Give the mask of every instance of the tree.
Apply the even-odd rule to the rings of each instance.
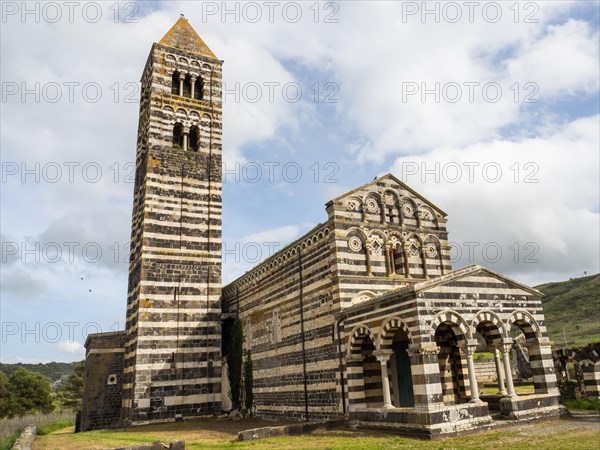
[[[231,398],[234,409],[239,409],[241,404],[240,400],[241,394],[241,376],[243,357],[243,331],[241,322],[238,318],[234,323],[230,348],[227,357],[229,382],[231,391]]]
[[[75,408],[75,409],[80,408],[83,394],[84,368],[84,360],[76,364],[74,368],[74,373],[70,375],[65,383],[60,385],[57,389],[57,397],[63,406]]]
[[[253,399],[253,365],[251,357],[251,352],[248,350],[246,359],[244,365],[244,379],[245,397],[245,401],[246,409],[250,412],[252,411]]]
[[[13,416],[12,412],[12,408],[13,396],[9,378],[8,378],[4,372],[0,372],[0,418],[9,417]]]
[[[23,368],[18,368],[12,375],[9,380],[12,393],[11,406],[11,414],[22,416],[29,412],[41,412],[46,413],[51,412],[54,408],[52,401],[50,384],[48,379],[38,373],[30,372]]]

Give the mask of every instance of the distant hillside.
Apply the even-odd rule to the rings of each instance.
[[[569,346],[579,346],[594,342],[600,342],[600,274],[572,279],[567,281],[548,283],[535,287],[545,295],[543,301],[547,327],[550,337],[556,348],[565,347],[565,335]]]
[[[41,363],[37,364],[25,364],[21,363],[11,364],[6,364],[0,363],[0,370],[9,376],[20,367],[22,367],[30,371],[38,372],[47,377],[52,382],[56,381],[73,373],[76,362],[71,363],[52,362],[44,364]]]

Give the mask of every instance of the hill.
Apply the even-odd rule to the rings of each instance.
[[[565,347],[565,335],[569,346],[581,346],[594,342],[600,342],[600,274],[572,279],[562,282],[546,283],[535,288],[546,295],[542,299],[549,336],[556,348]]]
[[[66,378],[74,372],[74,367],[78,362],[67,363],[57,362],[52,362],[44,364],[40,363],[36,364],[23,364],[25,363],[8,364],[0,363],[0,370],[10,377],[20,366],[30,371],[38,372],[47,377],[52,382],[56,381],[62,378]]]

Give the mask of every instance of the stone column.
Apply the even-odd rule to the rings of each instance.
[[[402,256],[404,261],[404,274],[406,278],[410,278],[409,258],[408,257],[408,248],[409,248],[408,244],[404,244],[403,247],[403,252]]]
[[[383,253],[385,257],[386,264],[387,276],[391,276],[392,272],[392,263],[390,260],[390,254],[389,250],[390,246],[389,243],[386,243],[383,249]]]
[[[390,265],[391,273],[392,275],[396,275],[395,265],[394,250],[392,246],[390,244],[389,248],[388,252],[389,252]]]
[[[184,95],[184,84],[185,76],[182,76],[182,74],[180,74],[179,85],[179,95],[182,96]]]
[[[501,362],[499,349],[495,347],[494,350],[494,357],[497,375],[497,379],[499,390],[498,394],[506,397],[507,393],[504,381],[502,362]]]
[[[186,151],[188,150],[189,130],[190,131],[189,127],[185,126],[183,128],[183,150]]]
[[[423,266],[423,274],[425,278],[429,278],[427,267],[427,257],[425,249],[423,245],[421,245],[421,258]]]
[[[480,403],[479,393],[478,386],[473,358],[473,355],[476,349],[478,344],[477,340],[471,340],[469,339],[463,349],[465,353],[467,361],[467,365],[471,395],[470,403]]]
[[[383,409],[390,409],[395,407],[392,404],[391,399],[388,370],[387,367],[387,363],[392,353],[392,350],[375,350],[373,354],[381,364],[381,376],[382,380],[383,400]]]
[[[371,259],[370,250],[372,241],[368,238],[365,242],[365,252],[367,271],[367,275],[369,276],[373,276],[372,272]]]
[[[512,346],[512,339],[509,341],[503,339],[502,348],[502,353],[504,369],[506,379],[507,395],[512,398],[517,396],[515,392],[514,387],[512,376],[512,372],[510,362],[510,357],[509,353]]]
[[[195,85],[196,77],[191,77],[191,98],[194,99],[195,89]]]

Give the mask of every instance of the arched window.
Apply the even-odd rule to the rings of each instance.
[[[176,71],[175,71],[172,76],[172,80],[171,93],[174,95],[180,95],[179,88],[180,90],[180,73]]]
[[[198,151],[199,145],[199,128],[196,126],[194,126],[190,129],[188,145],[188,149],[192,151]]]
[[[183,148],[183,127],[181,123],[177,123],[174,125],[173,132],[173,145],[174,147],[178,146],[179,148]]]
[[[194,93],[194,99],[201,100],[203,99],[203,92],[204,84],[203,80],[201,76],[200,76],[195,80]]]
[[[182,96],[190,98],[191,96],[191,77],[189,74],[185,76],[183,86],[183,91]]]

